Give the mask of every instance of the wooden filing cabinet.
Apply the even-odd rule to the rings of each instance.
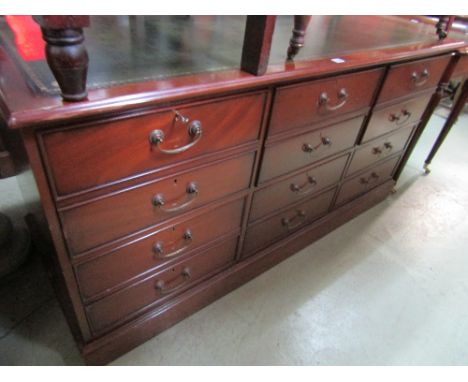
[[[92,122],[37,130],[36,138],[58,216],[88,331],[85,340],[93,345],[114,337],[143,321],[164,320],[158,316],[167,312],[185,310],[175,302],[200,289],[209,288],[212,281],[221,275],[246,271],[234,269],[250,260],[267,256],[269,251],[309,227],[328,225],[329,215],[383,188],[386,195],[394,183],[392,176],[397,167],[449,59],[445,57],[422,61],[427,64],[430,78],[421,85],[411,77],[415,70],[426,70],[419,62],[379,68],[329,76],[325,78],[196,101],[187,100],[161,108]],[[128,346],[118,341],[113,350],[85,350],[85,357],[92,363],[100,363]],[[415,88],[389,86],[394,76],[405,79]]]
[[[200,74],[189,87],[179,77],[173,81],[174,92],[163,90],[147,103],[143,90],[136,103],[124,97],[115,105],[95,111],[86,102],[66,109],[67,113],[26,123],[21,135],[46,217],[42,224],[56,251],[52,257],[59,290],[68,320],[86,361],[92,365],[108,362],[254,277],[387,197],[421,130],[421,124],[432,112],[433,97],[443,76],[448,76],[452,54],[449,46],[437,52],[397,54],[378,59],[371,55],[362,62],[362,57],[341,66],[328,61],[311,69],[291,68],[257,77],[236,74],[235,81],[226,74]],[[211,88],[200,81],[213,81]]]

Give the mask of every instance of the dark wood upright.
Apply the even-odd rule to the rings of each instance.
[[[432,148],[424,163],[424,167],[426,174],[431,172],[429,167],[434,157],[442,145],[450,131],[454,125],[456,123],[468,100],[468,80],[465,79],[461,85],[460,95],[459,95],[454,104],[447,119]]]
[[[273,34],[276,21],[276,16],[247,16],[241,62],[241,69],[246,72],[259,76],[264,74],[268,65],[269,58]]]

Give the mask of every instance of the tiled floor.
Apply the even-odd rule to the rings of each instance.
[[[400,179],[397,192],[385,201],[269,271],[113,362],[114,365],[211,365],[216,364],[273,365],[389,365],[440,364],[449,365],[468,364],[468,187],[468,116],[463,116],[454,128],[434,162],[430,176],[422,176],[421,164],[444,121],[435,115]],[[40,365],[83,364],[63,316],[42,269],[34,259],[22,269],[0,285],[0,365]],[[18,199],[14,181],[0,181],[0,191],[7,190],[9,200],[2,198],[1,209]]]

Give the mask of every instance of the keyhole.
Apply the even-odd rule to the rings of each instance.
[[[174,184],[177,184],[177,181],[179,180],[175,179],[174,180]]]

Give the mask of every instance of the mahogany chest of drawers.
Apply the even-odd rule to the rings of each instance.
[[[452,69],[450,47],[435,53],[409,54],[402,58],[333,67],[321,72],[313,69],[237,79],[235,86],[219,77],[208,89],[199,84],[191,85],[188,92],[163,93],[153,100],[133,103],[124,99],[116,110],[103,106],[97,113],[84,104],[68,108],[66,114],[24,123],[21,133],[25,156],[31,168],[45,215],[41,228],[50,236],[57,255],[50,256],[63,306],[75,337],[87,362],[91,364],[106,363],[242,284],[384,199],[391,191],[401,170],[433,108],[439,85]],[[4,115],[10,126],[18,122]]]

